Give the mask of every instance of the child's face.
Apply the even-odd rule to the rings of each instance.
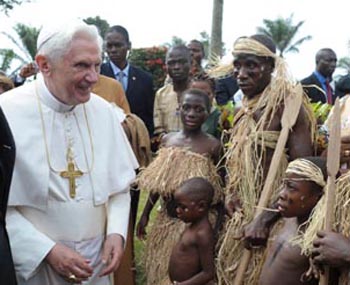
[[[181,220],[186,223],[190,223],[195,221],[199,218],[203,216],[203,211],[200,211],[200,207],[197,201],[191,201],[185,193],[184,194],[181,190],[175,192],[174,197],[176,204],[176,209],[177,217]]]
[[[208,114],[208,112],[206,108],[206,105],[203,98],[199,96],[187,93],[183,95],[181,109],[181,117],[184,128],[185,129],[190,130],[194,130],[199,129],[204,122],[207,118]]]
[[[284,180],[282,189],[280,192],[278,202],[278,209],[282,216],[287,217],[285,218],[296,217],[300,218],[307,217],[311,211],[317,203],[321,195],[317,190],[312,188],[315,184],[310,181],[298,180],[304,178],[295,174],[287,174]]]
[[[193,81],[192,83],[191,81],[190,88],[192,88],[199,89],[203,91],[208,95],[211,104],[214,98],[214,94],[213,91],[209,82],[205,81]]]

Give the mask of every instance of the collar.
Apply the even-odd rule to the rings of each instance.
[[[43,76],[39,73],[37,76],[37,80],[36,80],[38,95],[42,103],[57,112],[64,113],[69,112],[73,110],[75,106],[69,105],[66,104],[59,101],[48,89],[45,83]]]
[[[126,67],[122,70],[118,67],[111,61],[110,62],[114,75],[116,75],[121,71],[123,71],[125,76],[128,77],[129,73],[130,66],[128,62],[127,63]]]
[[[314,71],[314,74],[320,82],[320,83],[325,84],[327,79],[327,78],[317,71]],[[331,79],[328,81],[330,82],[333,80]]]

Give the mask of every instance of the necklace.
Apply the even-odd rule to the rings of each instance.
[[[36,81],[35,89],[38,102],[38,107],[40,114],[43,137],[45,145],[46,156],[48,165],[50,169],[54,172],[59,173],[61,177],[69,180],[69,189],[70,197],[74,199],[76,195],[76,187],[75,180],[83,175],[92,171],[94,164],[94,153],[93,142],[90,128],[87,116],[85,105],[83,105],[84,112],[84,116],[89,136],[91,152],[92,157],[91,160],[91,164],[89,167],[86,150],[82,136],[81,130],[76,116],[74,112],[73,113],[78,129],[80,137],[82,141],[86,165],[88,166],[88,169],[85,171],[80,170],[79,168],[75,169],[76,165],[74,160],[73,155],[71,144],[71,140],[68,140],[68,144],[66,157],[67,163],[67,170],[58,170],[53,167],[50,157],[49,153],[49,149],[47,139],[47,134],[43,114],[42,108],[38,92],[37,82]]]

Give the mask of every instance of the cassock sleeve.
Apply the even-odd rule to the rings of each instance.
[[[51,239],[36,229],[34,225],[30,222],[14,207],[9,207],[6,218],[7,228],[9,236],[16,272],[22,278],[26,280],[33,276],[41,263],[55,244]]]
[[[127,239],[128,224],[129,220],[130,204],[131,199],[130,196],[129,187],[123,191],[117,193],[109,197],[107,208],[108,212],[107,221],[107,235],[109,234],[116,233],[122,235],[124,239],[124,246]]]

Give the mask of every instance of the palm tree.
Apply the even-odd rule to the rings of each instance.
[[[291,52],[299,52],[299,47],[304,41],[311,40],[312,36],[308,35],[296,40],[295,38],[301,27],[304,23],[304,21],[300,21],[295,25],[293,25],[293,13],[290,17],[286,18],[279,17],[275,20],[271,20],[265,19],[263,21],[264,26],[257,28],[257,32],[263,34],[270,36],[274,41],[279,52],[279,55],[282,56],[286,53]]]
[[[24,64],[31,62],[34,60],[36,52],[36,44],[40,29],[34,27],[28,26],[24,24],[18,23],[13,29],[16,33],[16,37],[6,32],[1,32],[12,42],[19,52],[16,52],[13,58],[20,61],[20,66],[16,68],[15,72]],[[4,54],[6,54],[6,50],[0,48],[0,54],[4,59]]]
[[[209,61],[215,61],[216,57],[221,57],[223,44],[222,43],[222,30],[223,12],[224,0],[213,0],[213,8],[212,21],[211,40],[209,54]]]

